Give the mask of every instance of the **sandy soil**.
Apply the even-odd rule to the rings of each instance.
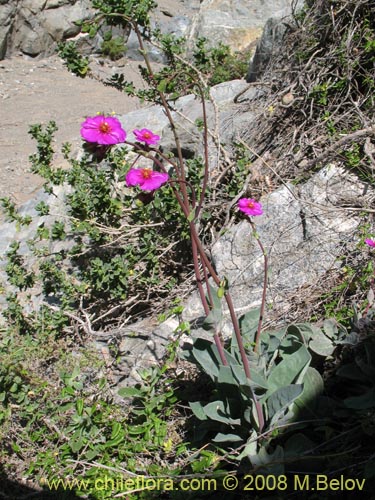
[[[30,124],[45,123],[54,119],[60,129],[56,134],[56,151],[60,151],[61,144],[67,141],[72,143],[73,151],[77,151],[81,143],[79,131],[81,123],[86,116],[101,112],[121,114],[140,108],[139,101],[102,84],[94,79],[81,79],[69,73],[57,57],[41,60],[28,60],[22,57],[0,61],[0,196],[11,196],[17,203],[21,203],[31,197],[35,190],[40,187],[42,180],[37,176],[30,173],[29,155],[36,151],[35,143],[28,133]],[[122,62],[119,70],[125,73],[126,79],[133,80],[138,86],[143,84],[137,72],[138,62]],[[111,74],[112,68],[106,62],[103,66],[96,62],[94,66],[95,73],[103,76]],[[61,153],[56,154],[55,164],[60,165],[64,162]]]
[[[29,124],[44,123],[54,119],[60,129],[56,134],[56,150],[59,151],[62,143],[67,141],[72,143],[73,151],[77,151],[81,143],[79,134],[80,124],[85,117],[100,112],[123,114],[138,109],[141,105],[137,99],[129,97],[112,88],[104,86],[98,81],[89,78],[81,79],[69,73],[58,56],[42,60],[33,60],[22,56],[0,61],[0,196],[11,196],[18,204],[30,198],[42,183],[41,179],[30,173],[29,155],[35,152],[35,143],[28,134]],[[191,17],[199,10],[199,0],[158,0],[158,6],[153,15],[156,24],[174,23],[175,16]],[[139,75],[138,68],[139,62],[123,59],[115,63],[105,60],[96,59],[90,65],[94,74],[103,77],[109,76],[114,72],[124,73],[127,80],[133,81],[137,87],[141,88],[145,85]],[[56,155],[56,164],[60,165],[64,162],[61,153]]]

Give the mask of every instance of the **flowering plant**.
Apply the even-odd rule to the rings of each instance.
[[[160,136],[155,134],[150,130],[145,128],[138,130],[139,129],[135,129],[133,132],[138,142],[143,142],[148,146],[152,145],[156,145],[160,139]]]
[[[99,115],[94,117],[87,117],[85,121],[81,125],[81,129],[80,131],[82,138],[88,142],[95,143],[101,145],[113,145],[124,142],[126,139],[126,133],[123,129],[119,120],[114,117],[107,117],[103,115]]]
[[[371,247],[375,247],[375,240],[373,239],[368,238],[370,239],[365,239],[365,243],[369,246]]]
[[[158,189],[162,185],[168,181],[169,177],[167,173],[156,172],[149,168],[143,168],[139,169],[131,168],[125,178],[127,186],[134,186],[138,185],[141,190],[148,191],[152,191]]]
[[[255,216],[262,215],[263,213],[261,203],[257,202],[253,199],[243,198],[241,198],[238,203],[238,206],[239,210],[250,216]]]

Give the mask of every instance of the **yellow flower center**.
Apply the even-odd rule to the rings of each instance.
[[[108,133],[112,130],[111,129],[110,125],[106,122],[102,122],[99,126],[99,128],[100,132],[104,133]]]
[[[149,132],[144,132],[143,135],[143,137],[147,139],[151,138],[151,133]]]
[[[152,170],[148,168],[145,168],[141,170],[142,174],[142,177],[145,179],[150,179],[152,176]]]
[[[254,202],[250,201],[249,200],[247,204],[248,208],[252,209],[250,208],[254,208],[255,204],[254,206]]]

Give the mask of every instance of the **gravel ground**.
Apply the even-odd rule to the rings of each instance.
[[[56,151],[60,152],[61,144],[67,141],[71,143],[73,152],[78,150],[81,143],[79,132],[80,124],[84,118],[97,112],[124,114],[142,107],[138,99],[129,97],[110,87],[106,87],[98,81],[90,78],[81,79],[71,74],[57,56],[42,60],[37,60],[20,56],[0,61],[0,196],[11,196],[17,204],[27,201],[42,184],[42,179],[30,173],[29,155],[36,151],[35,143],[28,133],[29,125],[37,123],[47,123],[51,120],[55,120],[59,128],[56,134]],[[199,0],[158,0],[158,6],[153,15],[154,20],[161,28],[169,30],[180,15],[192,19],[199,9]],[[127,80],[133,81],[137,87],[143,88],[144,83],[139,74],[138,68],[139,62],[123,59],[114,63],[108,60],[94,59],[90,65],[94,74],[105,78],[116,72],[124,73]],[[56,153],[55,165],[61,166],[64,162],[61,153]]]
[[[139,101],[102,84],[98,81],[90,78],[81,79],[71,74],[57,57],[40,60],[32,60],[21,57],[0,61],[0,196],[11,196],[17,204],[28,200],[43,182],[39,177],[30,173],[29,155],[36,151],[35,143],[28,133],[29,125],[37,123],[47,123],[51,120],[55,120],[59,128],[55,138],[56,153],[55,164],[60,166],[65,162],[60,152],[61,143],[68,141],[72,143],[73,151],[77,151],[81,143],[79,131],[81,123],[86,116],[99,112],[123,114],[141,107]],[[119,70],[125,73],[126,79],[132,80],[138,85],[143,86],[137,71],[138,63],[122,61]],[[96,74],[109,75],[113,69],[107,62],[102,65],[96,60],[93,68]]]

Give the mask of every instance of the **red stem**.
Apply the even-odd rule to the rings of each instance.
[[[262,252],[264,259],[264,274],[262,296],[260,314],[257,331],[255,339],[255,343],[254,352],[258,353],[259,348],[261,331],[264,317],[265,306],[266,302],[267,283],[268,277],[268,257],[265,249],[256,231],[256,227],[253,221],[249,218],[249,222],[253,230],[253,233]]]

